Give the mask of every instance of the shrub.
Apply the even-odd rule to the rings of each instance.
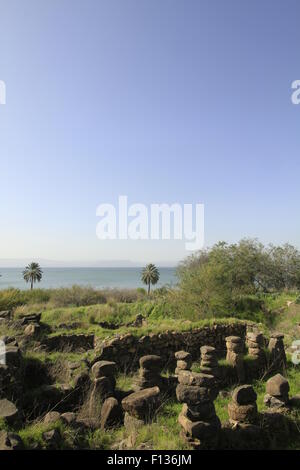
[[[23,292],[17,289],[8,289],[6,290],[0,291],[0,310],[11,310],[18,306],[22,305],[25,302]]]
[[[102,291],[97,290],[90,287],[83,287],[75,285],[70,288],[66,288],[54,289],[51,293],[50,299],[53,304],[58,307],[75,306],[86,306],[90,305],[106,303],[106,298]]]

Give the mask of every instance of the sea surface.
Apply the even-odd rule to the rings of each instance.
[[[145,287],[142,283],[140,279],[142,268],[115,268],[42,268],[43,274],[42,282],[34,284],[38,288],[48,288],[69,287],[73,285],[90,286],[98,289],[105,288],[130,288]],[[22,289],[28,289],[30,286],[23,279],[22,272],[24,268],[0,268],[0,290],[12,287]],[[160,278],[159,282],[155,287],[161,287],[165,285],[175,286],[177,280],[175,273],[175,268],[158,268],[160,273]]]

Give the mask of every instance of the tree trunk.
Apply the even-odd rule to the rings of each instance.
[[[33,279],[31,279],[31,291],[33,288]]]
[[[148,285],[148,296],[150,293],[150,286],[151,284],[149,280]]]

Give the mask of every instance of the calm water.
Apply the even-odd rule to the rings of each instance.
[[[142,268],[42,268],[43,272],[43,278],[41,282],[36,284],[36,287],[47,288],[68,287],[75,284],[85,286],[91,286],[95,288],[131,288],[144,287],[140,280],[140,276]],[[13,287],[23,289],[29,288],[29,284],[26,284],[22,276],[22,268],[0,268],[0,289],[4,289],[9,287]],[[172,285],[176,284],[175,268],[159,268],[160,274],[160,280],[156,287],[160,287],[167,284]]]

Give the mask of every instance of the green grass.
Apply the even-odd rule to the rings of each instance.
[[[288,363],[287,372],[287,378],[289,382],[290,388],[290,397],[300,393],[300,370],[299,366],[295,366],[291,363]],[[224,397],[219,394],[217,398],[214,403],[215,404],[216,412],[220,419],[222,423],[228,420],[228,412],[227,410],[228,404],[231,400],[230,393],[234,390],[235,386],[228,388],[224,391],[229,393],[229,396]],[[267,409],[263,403],[264,397],[266,393],[266,381],[262,380],[257,380],[252,383],[253,387],[257,394],[257,405],[259,413]],[[299,417],[300,420],[300,414]]]
[[[160,292],[154,293],[148,300],[143,292],[114,292],[98,293],[93,290],[77,288],[48,291],[37,289],[32,292],[28,291],[8,290],[0,292],[0,311],[9,307],[15,308],[15,316],[32,312],[42,311],[42,324],[47,325],[51,336],[75,334],[93,334],[102,340],[109,339],[117,335],[131,334],[136,337],[174,331],[183,332],[219,324],[232,324],[244,321],[236,317],[260,321],[258,328],[269,335],[268,325],[286,335],[285,343],[289,344],[293,339],[299,339],[300,305],[294,304],[288,308],[286,302],[296,300],[297,294],[288,293],[261,295],[243,299],[245,311],[234,312],[233,317],[219,318],[199,318],[188,308],[179,311],[175,301],[170,300],[173,294]],[[72,429],[59,422],[47,426],[41,422],[30,424],[18,431],[27,448],[37,445],[42,448],[47,447],[42,433],[54,428],[58,429],[62,436],[61,448],[81,447],[95,449],[108,449],[130,436],[124,426],[105,432],[100,430],[87,432],[83,435],[75,435]],[[135,433],[133,447],[143,446],[156,450],[188,449],[188,444],[181,438],[178,418],[182,405],[172,400],[165,400],[152,423],[144,426]],[[80,362],[84,368],[84,359],[91,360],[94,356],[94,352],[78,353],[65,351],[61,352],[36,352],[27,350],[24,354],[24,361],[37,360],[52,366],[64,361]],[[290,363],[287,372],[290,385],[290,396],[300,393],[300,369]],[[226,393],[217,397],[215,404],[217,414],[223,423],[228,420],[228,404],[231,399]],[[125,391],[131,391],[135,376],[131,374],[118,374],[116,388]],[[264,410],[265,381],[255,381],[253,385],[257,393],[257,401],[259,412]],[[4,324],[0,325],[0,335],[17,336],[23,332],[23,327],[19,329]],[[127,326],[141,312],[145,318],[145,324],[140,327]],[[115,329],[103,328],[98,324],[105,322],[114,325]],[[192,366],[193,371],[200,372],[200,362],[195,362]],[[222,368],[232,367],[223,359],[218,362]],[[299,411],[294,409],[292,417],[300,422]],[[4,422],[0,422],[0,429],[9,429]],[[245,361],[252,361],[252,357],[244,356]],[[264,309],[257,308],[263,300]],[[226,392],[231,392],[233,388],[228,388]],[[294,448],[299,444],[291,443]]]
[[[287,302],[290,301],[296,301],[297,297],[299,294],[296,292],[282,292],[280,293],[270,294],[266,294],[263,296],[264,302],[268,310],[272,311],[282,309],[287,307]]]
[[[72,362],[78,362],[83,363],[84,359],[88,359],[92,358],[93,354],[88,352],[81,353],[71,352],[62,352],[58,351],[48,352],[41,351],[41,352],[30,351],[26,351],[23,355],[24,361],[32,359],[37,360],[44,363],[46,362],[55,363],[60,360],[64,360]]]
[[[73,431],[59,421],[55,423],[47,425],[41,422],[34,423],[27,426],[18,432],[24,443],[26,448],[30,448],[34,445],[38,445],[41,449],[46,449],[46,443],[43,437],[43,433],[52,429],[58,429],[62,437],[61,449],[72,448],[76,443],[76,437],[78,443],[85,448],[106,450],[117,444],[124,440],[129,438],[129,434],[124,426],[114,429],[105,432],[99,429],[95,431],[88,431],[85,435],[75,436]],[[152,423],[145,425],[138,429],[131,438],[131,442],[135,448],[144,445],[148,448],[156,450],[179,450],[190,449],[185,441],[180,435],[180,427],[178,423],[178,416],[183,405],[171,400],[166,400],[161,407],[157,415]]]
[[[0,430],[4,430],[9,431],[10,429],[9,425],[7,424],[3,418],[0,418]]]
[[[93,450],[107,450],[111,449],[112,445],[117,441],[118,431],[114,430],[110,430],[108,433],[100,429],[98,429],[94,431],[89,431],[85,437],[83,438],[83,442],[86,448]]]
[[[116,388],[120,390],[127,391],[132,390],[134,379],[135,376],[131,374],[121,373],[116,378]]]
[[[161,407],[156,417],[152,423],[143,426],[131,435],[131,443],[135,449],[141,446],[155,450],[180,450],[191,449],[185,441],[180,435],[181,428],[178,422],[178,416],[182,408],[182,404],[176,402],[171,400],[166,400]],[[115,433],[114,437],[118,443],[129,437],[128,431],[123,426]]]
[[[42,314],[42,322],[51,327],[52,331],[49,336],[56,336],[62,334],[94,334],[98,337],[103,339],[115,336],[129,333],[138,337],[152,333],[158,333],[166,331],[186,331],[216,324],[228,324],[237,323],[241,321],[235,318],[215,319],[210,318],[193,321],[182,319],[165,317],[161,318],[152,315],[153,307],[153,301],[135,303],[133,304],[119,304],[113,307],[105,305],[99,305],[78,308],[70,307],[46,310]],[[139,327],[125,326],[136,318],[137,313],[143,313],[146,319],[146,325]],[[120,327],[114,329],[110,329],[101,327],[96,323],[106,321]],[[75,324],[74,328],[66,328],[65,324],[71,326]],[[93,315],[93,322],[89,321],[90,315]]]
[[[82,286],[74,285],[68,288],[48,289],[40,289],[35,287],[33,290],[27,289],[22,290],[13,288],[5,289],[0,291],[0,310],[11,310],[19,307],[23,307],[23,313],[26,313],[27,309],[31,310],[35,305],[43,310],[46,306],[50,307],[83,306],[99,304],[103,304],[111,302],[118,302],[131,303],[141,299],[145,298],[145,291],[142,289],[104,289],[100,290],[87,286]]]
[[[33,444],[38,444],[42,448],[47,448],[46,443],[43,437],[43,433],[55,429],[57,429],[63,437],[66,427],[59,421],[55,422],[57,423],[46,424],[39,422],[30,425],[22,429],[18,433],[24,442],[25,448],[30,449]],[[61,448],[64,448],[66,445],[62,439]]]
[[[231,400],[230,397],[221,397],[220,394],[214,402],[215,407],[217,416],[218,416],[222,424],[223,423],[229,420],[228,412],[228,404],[230,401]]]

